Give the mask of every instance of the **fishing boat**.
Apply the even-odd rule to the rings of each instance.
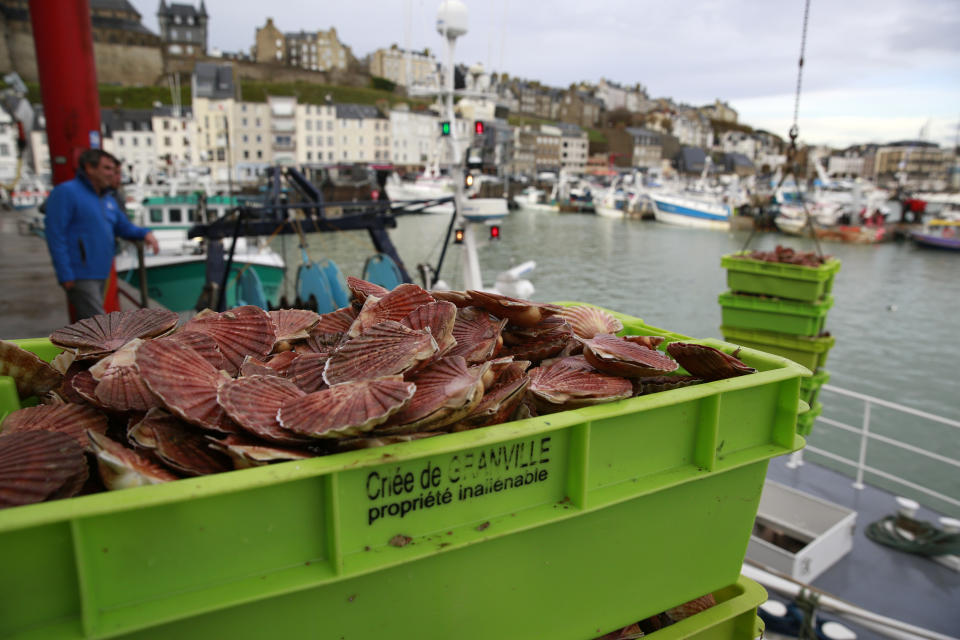
[[[920,247],[956,251],[960,251],[960,220],[934,219],[925,222],[921,230],[912,232],[910,236],[914,243]]]
[[[529,186],[524,188],[521,192],[514,197],[514,201],[523,209],[556,212],[560,211],[557,205],[552,199],[551,195],[542,189],[534,186]]]
[[[385,186],[386,193],[391,200],[423,200],[450,197],[454,191],[452,177],[441,175],[438,168],[433,167],[411,180],[404,180],[395,172],[390,174],[386,181]],[[427,208],[426,212],[449,214],[453,212],[453,205],[448,202],[443,204],[438,204]]]
[[[220,219],[240,203],[237,198],[220,195],[202,196],[198,193],[157,196],[145,198],[134,216],[137,224],[150,228],[158,240],[160,252],[155,255],[148,253],[144,256],[147,296],[172,311],[183,312],[195,309],[206,282],[206,245],[198,240],[189,240],[187,232],[197,222]],[[239,237],[234,252],[234,265],[226,295],[227,304],[232,307],[242,304],[277,305],[285,270],[284,260],[261,239]],[[136,251],[128,245],[116,257],[116,267],[119,278],[135,286],[139,284],[139,263]],[[257,282],[262,288],[262,297],[256,291]]]
[[[650,193],[649,197],[653,207],[655,217],[658,222],[681,226],[718,230],[728,230],[730,226],[731,209],[729,205],[717,198],[706,194],[689,194],[681,192],[660,191]]]

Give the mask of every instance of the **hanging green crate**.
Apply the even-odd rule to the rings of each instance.
[[[748,250],[722,256],[721,264],[727,271],[727,285],[731,291],[765,295],[794,300],[814,302],[831,293],[834,279],[841,266],[840,260],[832,258],[818,267],[813,267],[756,260],[747,257]]]
[[[726,340],[735,344],[788,358],[812,371],[824,365],[829,351],[835,343],[835,337],[831,336],[813,337],[797,336],[766,331],[743,329],[725,326],[721,326],[720,330]]]
[[[804,437],[809,436],[816,420],[822,413],[823,407],[820,402],[815,402],[811,407],[809,411],[802,413],[798,416],[797,431],[798,434]]]
[[[814,372],[812,376],[801,380],[801,399],[811,407],[816,403],[821,387],[828,382],[830,378],[830,373],[821,369]]]
[[[727,327],[767,331],[804,336],[817,336],[823,331],[828,311],[833,305],[833,296],[828,296],[817,302],[810,303],[781,299],[737,294],[729,291],[720,295],[718,300],[722,308],[722,324]]]

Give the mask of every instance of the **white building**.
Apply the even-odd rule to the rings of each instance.
[[[17,171],[18,155],[17,143],[18,133],[17,127],[12,117],[4,110],[0,108],[0,181],[7,184],[11,183],[15,179]]]
[[[587,162],[589,142],[587,133],[575,125],[560,122],[559,127],[562,131],[561,140],[560,157],[561,167],[576,170],[585,170]]]
[[[411,111],[404,105],[391,111],[389,116],[393,162],[398,165],[427,165],[439,160],[444,143],[441,139],[439,125],[440,119],[433,111]]]
[[[240,182],[257,181],[263,173],[264,169],[273,162],[273,140],[271,136],[271,120],[269,107],[266,103],[238,102],[232,98],[214,99],[195,97],[193,101],[193,113],[197,133],[196,138],[197,161],[210,168],[214,180],[224,182],[230,177]]]
[[[175,171],[194,165],[198,160],[196,156],[196,130],[190,109],[176,110],[170,107],[161,107],[153,110],[151,122],[155,138],[155,152],[157,156],[157,166],[162,169],[165,165],[168,169]]]
[[[153,176],[160,165],[155,142],[155,137],[152,127],[153,110],[113,109],[104,109],[101,113],[101,120],[103,131],[103,149],[117,157],[120,161],[125,180],[137,181],[146,176]]]
[[[830,176],[851,177],[858,177],[863,175],[864,171],[864,158],[851,152],[840,155],[833,155],[829,157],[827,167],[827,172]]]
[[[336,107],[331,105],[296,104],[296,154],[297,162],[301,164],[334,162],[337,157],[336,136],[335,132],[336,124]]]
[[[381,48],[372,53],[370,57],[369,71],[372,76],[384,78],[400,86],[409,86],[413,84],[428,84],[437,74],[437,61],[429,51],[420,52],[401,49],[393,44],[389,49]]]
[[[757,139],[745,132],[733,130],[729,130],[720,135],[719,147],[722,151],[728,153],[740,153],[752,160],[756,160],[758,152],[759,146]]]
[[[268,96],[267,105],[269,110],[271,143],[273,163],[279,165],[291,165],[297,161],[297,98],[290,96]]]
[[[336,104],[336,114],[335,141],[339,157],[334,158],[341,162],[387,162],[391,161],[390,122],[375,106],[356,104]]]

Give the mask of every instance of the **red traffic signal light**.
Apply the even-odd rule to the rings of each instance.
[[[477,120],[474,124],[474,130],[476,135],[480,135],[484,134],[485,128],[483,121]]]
[[[492,240],[496,240],[500,238],[500,229],[499,225],[490,225],[490,237]]]

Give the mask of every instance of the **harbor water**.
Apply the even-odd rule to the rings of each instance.
[[[727,289],[720,256],[743,248],[748,232],[720,232],[676,227],[647,221],[614,219],[582,214],[560,214],[520,209],[501,222],[501,240],[491,240],[483,225],[475,225],[485,285],[490,286],[498,272],[530,259],[538,266],[528,277],[536,286],[535,301],[580,300],[635,315],[651,325],[696,337],[720,337],[721,310],[716,297]],[[835,301],[825,326],[837,339],[824,368],[831,373],[830,384],[960,421],[960,391],[957,338],[960,322],[960,255],[920,249],[908,242],[873,245],[822,244],[823,251],[843,261],[833,289]],[[873,441],[867,451],[866,463],[960,500],[960,473],[942,462],[919,463],[917,457]],[[952,427],[910,419],[890,409],[872,408],[871,430],[956,460],[960,458],[960,434]],[[449,221],[448,215],[402,217],[391,236],[412,275],[419,263],[437,264]],[[309,235],[310,257],[334,259],[346,274],[359,275],[373,247],[365,232]],[[819,423],[808,440],[813,445],[854,460],[859,456],[860,437]],[[824,392],[819,397],[825,408],[823,415],[860,428],[864,403]],[[771,249],[779,243],[801,250],[815,250],[812,240],[769,233],[755,235],[750,248]],[[912,496],[945,513],[960,516],[957,507],[921,495],[868,473],[867,479],[894,492]],[[460,288],[460,246],[449,246],[440,275],[453,288]],[[288,290],[292,294],[299,255],[296,238],[275,239],[274,247],[283,252],[289,265]],[[807,453],[807,457],[852,474],[850,468]]]

